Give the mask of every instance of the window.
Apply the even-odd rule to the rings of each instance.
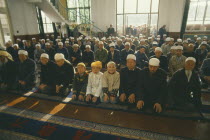
[[[0,30],[2,29],[3,33],[2,31],[3,35],[2,36],[4,37],[4,41],[6,42],[12,39],[11,37],[11,33],[9,25],[8,16],[7,14],[1,14],[0,12],[0,27],[1,25]],[[1,35],[1,30],[0,33]],[[2,40],[1,42],[3,42]]]
[[[41,11],[42,18],[44,30],[45,33],[50,33],[54,32],[52,22],[45,14],[45,13]]]
[[[190,3],[190,5],[188,15],[186,31],[209,31],[210,29],[210,0],[191,0]]]
[[[71,22],[80,23],[89,24],[90,20],[90,0],[67,0],[67,4],[68,10],[69,19]]]
[[[0,0],[0,7],[6,7],[5,2],[5,0]]]
[[[137,36],[140,34],[148,35],[157,33],[158,11],[159,5],[159,0],[117,0],[117,31],[119,35],[127,34],[126,33],[126,31],[128,27],[132,26],[132,28],[136,29],[136,34],[132,34],[136,36]]]

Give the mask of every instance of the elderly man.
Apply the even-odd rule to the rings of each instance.
[[[167,92],[167,83],[166,78],[167,80],[167,75],[165,71],[159,68],[160,64],[160,61],[156,58],[151,58],[149,61],[149,68],[146,68],[141,71],[141,74],[139,78],[140,79],[139,92],[137,95],[137,107],[138,109],[147,108],[152,108],[157,112],[159,113],[162,112],[162,109],[165,103],[165,99]]]
[[[28,52],[24,50],[19,50],[18,55],[19,55],[20,63],[18,65],[18,86],[20,91],[27,91],[31,89],[35,86],[35,79],[36,81],[35,73],[36,65],[34,61],[28,57]]]
[[[71,83],[72,85],[73,81],[74,73],[74,69],[70,62],[69,61],[65,59],[64,55],[61,53],[57,53],[54,58],[57,66],[56,65],[55,72],[55,80],[56,88],[56,92],[58,95],[59,96],[66,96],[69,92],[69,87]]]
[[[173,56],[169,61],[169,68],[170,76],[171,76],[178,70],[184,68],[186,57],[182,55],[183,51],[183,47],[181,46],[176,46],[176,55]]]
[[[69,53],[67,49],[67,48],[64,47],[62,42],[58,42],[58,47],[60,48],[57,49],[57,53],[62,53],[65,57],[65,59],[69,59]]]
[[[167,54],[170,50],[173,44],[169,43],[171,42],[171,38],[169,37],[168,36],[165,40],[165,41],[164,45],[163,43],[161,47],[163,55],[167,55]]]
[[[127,102],[133,104],[135,103],[136,99],[135,100],[137,93],[138,95],[139,89],[139,83],[141,79],[140,77],[139,79],[140,70],[137,66],[136,68],[136,56],[133,54],[129,54],[127,57],[126,65],[128,66],[122,69],[121,68],[120,75],[120,94],[119,99],[121,103]]]
[[[130,43],[128,42],[125,43],[125,48],[122,50],[121,51],[120,55],[121,53],[121,66],[124,67],[125,67],[126,63],[126,59],[129,54],[134,54],[134,52],[130,47]]]
[[[0,90],[14,89],[13,88],[15,87],[16,77],[16,66],[10,54],[6,51],[0,51]]]
[[[45,50],[41,49],[41,45],[40,44],[36,44],[36,48],[34,52],[34,60],[37,64],[39,62],[41,54],[45,52]]]
[[[99,43],[99,47],[97,51],[95,53],[95,60],[97,61],[101,61],[103,66],[104,67],[107,61],[108,55],[108,51],[104,48],[104,44],[101,40]]]
[[[156,47],[158,48],[155,48],[155,55],[150,57],[151,58],[155,58],[159,59],[160,63],[160,68],[166,71],[167,73],[168,71],[168,64],[167,57],[163,55],[162,54],[162,49],[160,47]]]
[[[109,36],[114,36],[115,35],[115,31],[111,23],[110,26],[107,30],[108,37]]]
[[[171,103],[171,106],[175,108],[176,109],[187,111],[192,111],[201,106],[201,86],[199,80],[198,74],[194,71],[194,68],[196,63],[196,59],[192,57],[188,57],[185,61],[185,63],[184,68],[181,69],[176,72],[171,79],[168,86],[169,92],[169,103]]]
[[[49,56],[48,54],[44,53],[40,56],[41,67],[40,80],[39,91],[46,94],[51,94],[55,93],[55,82],[54,84],[55,78],[55,68],[56,66],[54,62],[50,61]]]

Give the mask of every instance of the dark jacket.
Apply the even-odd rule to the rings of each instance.
[[[148,62],[149,60],[146,54],[144,53],[140,53],[139,51],[135,54],[136,56],[136,62],[137,64],[136,65],[140,68],[142,69],[146,66],[148,66]]]
[[[201,66],[201,75],[202,77],[206,76],[210,76],[210,58],[208,58],[204,60],[202,65]]]
[[[113,61],[117,64],[121,63],[120,62],[120,51],[115,49],[114,52],[113,58],[112,59],[112,55],[110,51],[108,53],[108,62],[111,61]]]
[[[28,47],[30,46],[26,47],[25,49],[28,53],[28,56],[29,58],[34,60],[34,54],[35,48],[32,46]]]
[[[63,47],[63,48],[60,49],[60,48],[57,49],[57,53],[61,53],[66,57],[64,58],[68,60],[69,58],[69,53],[67,49],[68,48]]]
[[[68,85],[73,83],[74,74],[74,70],[72,64],[69,63],[65,61],[63,65],[60,67],[56,65],[55,80],[55,84],[58,85],[63,85],[64,88],[68,88],[66,87],[70,86]]]
[[[35,71],[36,65],[34,60],[33,62],[33,60],[29,58],[27,59],[23,62],[21,62],[23,63],[19,62],[18,67],[18,80],[25,81],[27,85],[28,84],[31,85],[35,84]]]
[[[95,52],[91,51],[90,52],[84,51],[82,55],[82,60],[84,63],[88,63],[89,66],[94,60],[94,53]]]
[[[0,83],[3,83],[9,85],[7,86],[12,86],[16,81],[17,72],[16,74],[16,72],[17,70],[15,62],[8,59],[8,62],[7,63],[2,65],[0,68]]]
[[[86,72],[81,76],[80,77],[79,73],[76,73],[74,77],[73,86],[73,94],[77,94],[76,95],[80,94],[85,95],[86,94],[86,90],[88,81],[88,73]]]
[[[82,59],[81,50],[80,52],[79,48],[77,52],[73,51],[70,53],[70,61],[75,65],[76,65],[83,60]],[[73,63],[72,58],[73,57],[77,58],[76,59]]]
[[[182,70],[179,70],[175,73],[174,74],[169,82],[168,86],[170,101],[169,103],[176,105],[182,105],[189,102],[194,104],[198,106],[202,105],[201,104],[201,86],[199,80],[198,74],[193,71],[189,82],[188,81],[187,77],[185,73],[185,69],[180,69]],[[191,93],[193,94],[193,98],[191,98]]]
[[[126,65],[126,59],[128,54],[134,54],[134,51],[131,49],[130,48],[127,52],[125,49],[123,49],[120,54],[121,59],[121,63],[122,65]]]
[[[162,55],[161,54],[160,58],[158,58],[154,55],[155,56],[151,56],[150,59],[152,58],[156,58],[159,59],[160,63],[160,68],[166,71],[167,73],[168,71],[168,61],[166,56]]]
[[[159,68],[155,73],[151,75],[149,69],[150,68],[146,68],[142,70],[139,79],[140,79],[139,92],[137,95],[137,101],[140,100],[142,100],[147,103],[150,104],[160,103],[162,106],[165,102],[165,101],[167,93],[167,83],[166,78],[167,80],[167,75],[165,71]]]
[[[45,65],[41,64],[41,68],[40,79],[40,84],[44,84],[53,86],[54,84],[55,86],[55,70],[56,64],[54,62],[50,61]]]
[[[139,79],[140,75],[140,70],[137,66],[134,70],[130,70],[126,67],[122,69],[121,68],[120,75],[120,94],[125,93],[127,97],[131,94],[133,94],[133,92],[136,96],[137,95],[139,91],[139,84],[141,79]]]
[[[54,48],[50,48],[50,49],[45,48],[45,52],[49,55],[49,59],[53,61],[54,60],[54,56],[56,52]]]

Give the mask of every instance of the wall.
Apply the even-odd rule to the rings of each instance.
[[[37,20],[37,14],[35,5],[31,3],[26,3],[25,0],[7,0],[9,11],[10,16],[12,20],[12,25],[14,33],[14,36],[34,35],[40,34],[39,33],[39,32]]]
[[[113,24],[113,27],[116,27],[116,0],[91,0],[91,16],[92,20],[95,24],[93,25],[95,25],[101,29],[105,31],[108,29],[106,28],[110,26],[110,24]]]

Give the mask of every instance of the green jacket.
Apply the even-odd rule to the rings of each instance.
[[[80,94],[85,95],[86,94],[86,90],[88,81],[88,73],[86,72],[81,76],[80,77],[79,73],[76,73],[74,77],[73,86],[73,94]]]
[[[106,63],[108,58],[108,52],[104,47],[100,52],[99,48],[95,53],[95,59],[96,61],[100,61],[104,63]]]

